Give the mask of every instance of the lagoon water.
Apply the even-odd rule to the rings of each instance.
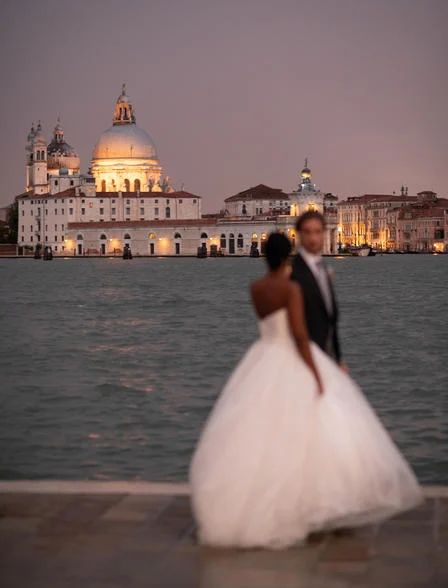
[[[57,259],[50,263],[32,260],[0,260],[1,346],[0,479],[34,478],[186,480],[190,454],[201,427],[228,374],[257,333],[256,322],[248,300],[248,284],[265,270],[261,259],[144,259],[125,261],[118,259]],[[448,382],[448,332],[446,310],[448,274],[448,256],[406,255],[329,259],[327,264],[335,269],[341,312],[342,349],[352,373],[424,483],[448,483],[448,427],[447,410]]]

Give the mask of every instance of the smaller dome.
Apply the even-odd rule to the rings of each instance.
[[[61,169],[66,168],[72,170],[78,171],[80,167],[80,159],[74,148],[65,141],[63,129],[58,118],[57,123],[54,129],[53,138],[47,148],[48,160],[48,169]]]

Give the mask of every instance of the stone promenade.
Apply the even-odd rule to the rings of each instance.
[[[378,526],[367,527],[348,534],[325,534],[312,537],[306,546],[277,552],[257,550],[244,551],[208,549],[197,546],[186,485],[137,482],[0,482],[0,587],[5,588],[127,588],[177,587],[194,588],[363,588],[448,588],[448,487],[426,487],[426,502],[417,509]]]

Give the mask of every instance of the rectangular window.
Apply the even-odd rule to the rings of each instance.
[[[144,200],[142,198],[140,201],[141,204],[144,204]]]
[[[83,198],[81,202],[82,202],[83,205],[85,202],[85,201]]]
[[[116,214],[116,209],[114,206],[111,210],[111,214],[114,215]]]
[[[72,215],[73,215],[73,208],[70,208],[69,210],[69,214]]]
[[[182,204],[183,202],[183,200],[181,199],[179,199],[179,204]]]
[[[34,231],[33,230],[33,225],[30,225],[30,232]]]
[[[166,199],[166,203],[167,205],[170,204],[170,200],[168,199]]]
[[[69,203],[72,204],[73,202],[72,198],[71,200],[70,198]]]
[[[57,209],[55,209],[54,214],[57,215]]]
[[[100,203],[102,204],[103,203],[103,199],[100,199]]]
[[[31,216],[33,216],[33,209],[31,209],[30,214],[31,212]]]
[[[33,237],[31,234],[30,241],[33,242]]]
[[[126,215],[130,215],[131,211],[130,213],[130,207],[126,207]]]
[[[70,180],[70,186],[73,186],[74,185],[74,181],[72,180]]]
[[[24,232],[25,231],[24,226],[23,224],[21,227],[22,232]]]
[[[100,213],[100,215],[104,215],[104,209],[102,206],[99,211]]]
[[[140,215],[144,215],[144,209],[142,206],[140,209]]]
[[[85,215],[85,208],[81,208],[81,215]]]
[[[24,240],[24,236],[22,236],[21,239],[22,243]]]
[[[55,235],[54,240],[56,242],[58,240],[57,235]]]
[[[48,229],[48,225],[45,225],[45,231],[49,230]]]
[[[57,231],[57,224],[54,225],[55,229],[53,230]]]
[[[64,209],[61,209],[61,214],[64,215]]]
[[[127,199],[126,202],[126,204],[130,204],[130,199]]]
[[[158,199],[155,199],[155,204],[158,204]]]
[[[160,215],[159,214],[159,209],[157,206],[154,210],[155,217],[156,216]]]
[[[114,204],[115,203],[115,199],[112,199],[112,203]]]
[[[65,241],[65,237],[66,236],[62,235],[61,240],[64,241]]]
[[[59,246],[55,245],[54,250],[57,251],[58,247]]]
[[[22,209],[22,216],[24,216],[24,209]]]
[[[48,215],[48,209],[45,209],[45,214]]]
[[[64,199],[62,199],[61,201],[62,205],[64,203]]]

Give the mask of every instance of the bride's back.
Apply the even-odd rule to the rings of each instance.
[[[259,318],[262,319],[282,308],[287,308],[288,303],[291,291],[293,285],[289,279],[289,276],[284,271],[281,275],[269,274],[251,284],[251,296],[254,307]]]

